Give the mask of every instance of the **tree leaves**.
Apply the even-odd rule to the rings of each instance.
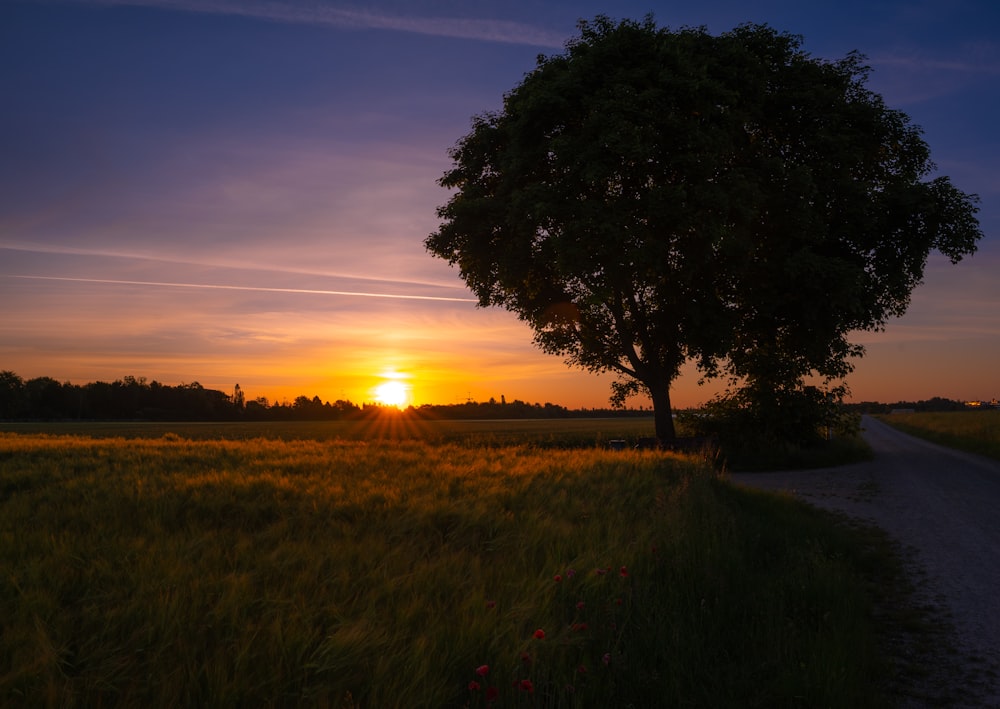
[[[438,212],[442,226],[424,242],[429,251],[457,266],[482,306],[501,305],[531,324],[539,347],[585,369],[623,374],[612,398],[617,403],[643,390],[669,408],[669,388],[685,361],[694,360],[709,375],[727,373],[761,391],[798,386],[804,376],[843,377],[860,350],[846,340],[850,331],[882,328],[888,318],[904,313],[932,248],[956,260],[973,251],[980,236],[974,197],[956,190],[945,177],[922,182],[934,169],[919,129],[864,86],[869,70],[859,53],[832,62],[812,58],[801,49],[802,38],[751,23],[714,37],[705,28],[659,29],[649,15],[642,21],[584,20],[563,54],[539,58],[535,69],[504,97],[503,111],[481,114],[450,154],[455,164],[440,183],[456,192]],[[672,433],[668,412],[657,411],[660,434]]]

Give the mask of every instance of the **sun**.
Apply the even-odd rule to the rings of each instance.
[[[400,408],[407,403],[408,395],[408,389],[406,385],[399,381],[395,380],[388,380],[376,386],[375,391],[376,401],[382,405]]]

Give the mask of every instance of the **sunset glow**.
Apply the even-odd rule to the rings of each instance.
[[[376,402],[382,405],[402,408],[408,403],[409,393],[407,386],[403,382],[396,380],[388,380],[378,385],[375,390]]]
[[[422,241],[440,226],[436,211],[450,196],[436,181],[452,166],[448,152],[469,129],[472,116],[501,108],[503,97],[533,69],[538,54],[560,53],[581,19],[609,12],[606,1],[513,0],[505,3],[369,2],[361,13],[339,0],[255,3],[151,0],[50,2],[19,0],[0,4],[0,83],[5,97],[0,129],[0,370],[82,384],[134,376],[171,385],[194,382],[229,393],[237,382],[248,398],[292,402],[299,396],[396,406],[513,399],[579,408],[607,407],[612,377],[571,368],[534,347],[530,327],[505,310],[479,307],[457,270],[426,252]],[[810,54],[836,60],[857,49],[872,67],[870,87],[922,126],[935,163],[963,191],[980,194],[980,252],[956,266],[933,256],[907,313],[881,332],[857,334],[869,352],[848,380],[853,400],[982,399],[1000,398],[1000,242],[1000,145],[995,136],[1000,120],[1000,8],[981,1],[974,12],[944,2],[922,8],[904,0],[749,4],[710,0],[694,4],[622,0],[613,7],[615,17],[640,19],[651,11],[659,25],[726,31],[749,20],[801,35]],[[702,404],[721,389],[688,364],[676,381],[671,400],[678,409]],[[628,405],[649,406],[641,395]]]

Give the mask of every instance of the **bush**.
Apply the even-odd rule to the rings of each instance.
[[[787,467],[800,461],[800,452],[821,449],[832,439],[855,439],[860,431],[860,418],[842,407],[843,387],[826,392],[812,386],[797,386],[788,388],[765,390],[748,387],[717,396],[697,412],[682,415],[682,424],[697,436],[713,436],[718,438],[723,458],[731,465],[758,467]]]

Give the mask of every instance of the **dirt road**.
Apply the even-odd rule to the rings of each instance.
[[[962,687],[938,688],[938,698],[955,706],[1000,707],[1000,683],[996,674],[1000,663],[1000,462],[941,447],[902,433],[875,419],[865,417],[862,422],[864,436],[876,453],[873,461],[832,469],[774,473],[732,474],[731,479],[737,484],[790,492],[813,504],[872,521],[897,539],[910,552],[908,561],[924,602],[935,603],[948,613],[955,629],[956,663],[961,675],[934,679],[938,682],[960,682]]]

